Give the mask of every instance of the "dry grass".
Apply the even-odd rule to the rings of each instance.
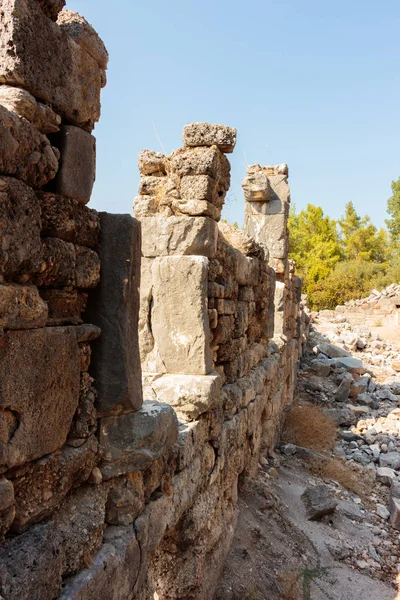
[[[316,406],[299,406],[295,407],[287,413],[283,434],[283,441],[287,443],[291,443],[320,452],[332,450],[336,443],[337,431],[337,427],[334,420],[326,416],[320,408]]]
[[[299,583],[299,574],[292,572],[283,572],[277,575],[277,580],[281,588],[281,592],[280,600],[299,600],[300,596]]]
[[[340,484],[349,491],[355,493],[364,501],[368,498],[373,484],[373,474],[367,470],[359,471],[354,469],[337,459],[324,460],[314,459],[309,464],[310,471],[315,475],[321,478],[332,479]]]

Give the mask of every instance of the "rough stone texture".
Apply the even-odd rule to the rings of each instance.
[[[101,328],[103,334],[93,345],[93,372],[99,393],[99,397],[96,405],[100,416],[121,414],[140,408],[142,402],[141,373],[138,343],[137,323],[139,308],[140,256],[141,235],[139,223],[128,215],[113,215],[100,212],[101,228],[99,250],[101,265],[101,285],[91,296],[87,313],[88,319]]]
[[[59,600],[95,600],[103,597],[109,600],[118,600],[130,598],[136,582],[141,564],[141,557],[140,548],[133,527],[108,527],[104,535],[104,542],[102,548],[95,557],[92,564],[69,583],[67,582]]]
[[[58,20],[57,19],[58,15],[65,5],[65,0],[35,0],[42,9],[45,15],[54,21]]]
[[[207,259],[203,257],[185,256],[169,256],[155,259],[152,267],[153,285],[153,307],[151,311],[151,328],[161,357],[169,373],[182,373],[198,375],[207,375],[211,370],[212,363],[209,340],[209,330],[207,306]]]
[[[70,37],[92,56],[102,70],[107,68],[109,57],[104,44],[97,33],[84,17],[77,13],[69,10],[64,9],[58,16],[57,22],[61,30],[65,31]]]
[[[39,187],[45,184],[55,177],[58,169],[58,155],[57,150],[53,149],[48,139],[25,119],[20,117],[0,104],[0,135],[2,142],[0,149],[0,174],[14,176],[33,187]]]
[[[199,255],[211,258],[215,255],[217,247],[218,229],[216,222],[208,217],[193,218],[191,217],[176,217],[172,216],[167,219],[163,217],[146,217],[141,219],[142,237],[142,255],[145,257],[150,257],[174,255]]]
[[[40,208],[35,193],[23,183],[13,178],[5,177],[0,177],[0,235],[1,241],[0,264],[0,273],[8,280],[13,277],[28,273],[33,273],[40,269],[42,254],[42,246],[40,238]]]
[[[31,122],[40,132],[44,134],[53,133],[59,131],[59,126],[61,122],[61,117],[54,112],[50,107],[39,102],[27,91],[16,87],[0,84],[0,105]]]
[[[98,242],[100,223],[99,215],[96,211],[85,206],[75,200],[58,195],[46,192],[38,191],[38,197],[40,202],[42,229],[42,236],[47,237],[56,237],[68,242],[91,248],[95,248]]]
[[[309,520],[317,520],[326,515],[333,513],[338,503],[334,495],[329,487],[322,484],[316,486],[307,488],[303,494],[302,499],[306,507],[307,516]]]
[[[41,265],[40,272],[32,277],[32,282],[41,287],[63,287],[74,286],[84,289],[88,289],[96,287],[100,279],[100,261],[98,255],[92,250],[66,242],[57,238],[45,238],[42,245],[43,253],[43,260]]]
[[[2,542],[5,534],[9,529],[15,517],[15,505],[14,490],[12,482],[2,476],[0,479],[0,542]]]
[[[0,594],[8,600],[32,600],[33,589],[35,600],[48,600],[59,597],[62,592],[63,577],[72,575],[86,567],[101,546],[104,527],[105,507],[107,488],[99,486],[95,487],[90,486],[82,488],[70,495],[59,511],[49,520],[44,523],[33,526],[26,532],[7,541],[0,550]]]
[[[79,380],[80,364],[79,349],[74,332],[63,328],[44,328],[35,330],[6,332],[1,341],[0,366],[0,454],[0,465],[13,467],[38,458],[56,450],[65,442],[79,398]]]
[[[40,294],[41,298],[47,303],[48,311],[47,325],[59,325],[72,324],[76,325],[82,323],[81,314],[85,311],[87,300],[87,294],[78,290],[60,289],[41,289]]]
[[[396,481],[397,482],[392,482],[389,495],[389,504],[390,522],[392,526],[396,529],[400,529],[400,483]]]
[[[46,17],[37,3],[31,0],[3,0],[0,21],[1,28],[0,63],[0,82],[23,87],[34,96],[51,105],[56,112],[73,124],[90,130],[99,118],[100,112],[100,90],[104,82],[104,73],[95,60],[61,28]]]
[[[161,175],[160,176],[166,175],[166,169],[165,167],[166,159],[165,155],[154,151],[148,150],[144,150],[140,152],[138,159],[138,165],[141,176]]]
[[[178,424],[176,416],[171,406],[152,401],[145,401],[139,411],[115,417],[105,417],[101,419],[100,430],[100,443],[104,449],[104,462],[100,465],[104,480],[121,474],[143,469],[156,460],[174,444],[178,435]]]
[[[184,145],[188,147],[207,146],[211,146],[216,145],[222,153],[232,153],[236,143],[236,129],[221,125],[215,125],[208,123],[193,123],[184,127],[183,136]]]
[[[51,515],[71,489],[84,483],[89,477],[98,460],[98,444],[96,438],[92,435],[79,449],[65,446],[60,450],[13,471],[9,476],[14,486],[15,500],[15,518],[12,524],[12,531],[20,533],[33,524]]]
[[[247,202],[266,202],[270,200],[272,193],[270,182],[266,174],[261,170],[254,173],[250,173],[243,181],[242,185],[245,198]]]
[[[87,204],[90,199],[95,179],[96,155],[96,140],[91,134],[77,127],[71,126],[62,126],[57,139],[57,144],[61,154],[60,164],[55,183],[56,192],[61,195],[71,198],[83,204]]]
[[[163,402],[166,402],[176,410],[180,417],[184,417],[189,420],[193,420],[198,419],[199,415],[210,410],[217,401],[218,393],[220,391],[222,383],[221,377],[217,374],[213,374],[205,376],[185,375],[165,375],[155,380],[152,385],[156,398]]]
[[[48,316],[48,308],[46,303],[41,298],[35,286],[25,286],[13,284],[3,285],[0,284],[0,329],[28,329],[44,327],[46,324]]]

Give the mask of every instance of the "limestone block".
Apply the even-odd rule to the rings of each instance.
[[[85,309],[88,295],[78,290],[62,289],[41,289],[40,295],[47,305],[48,309],[48,314],[47,325],[53,325],[78,324],[82,323],[81,315]]]
[[[0,174],[14,176],[33,187],[39,187],[44,185],[56,176],[58,165],[57,151],[53,149],[47,137],[43,135],[28,121],[0,104],[0,137],[2,141],[0,148]],[[0,45],[0,58],[2,47]]]
[[[79,397],[80,357],[76,334],[68,328],[43,328],[26,331],[10,331],[5,333],[1,343],[2,349],[0,355],[0,409],[0,464],[11,468],[55,451],[64,444],[77,406]]]
[[[40,7],[41,7],[43,11],[51,20],[56,21],[58,15],[65,5],[65,0],[35,0]]]
[[[217,207],[213,204],[209,202],[202,200],[182,200],[173,200],[172,204],[175,214],[179,215],[200,216],[208,216],[218,222],[221,217],[221,209]]]
[[[173,407],[179,414],[179,416],[183,415],[188,420],[195,420],[203,413],[211,409],[218,399],[218,394],[221,388],[222,382],[221,377],[216,373],[204,376],[188,375],[164,375],[153,382],[152,387],[155,392],[157,400],[168,404]]]
[[[5,177],[0,177],[0,236],[1,240],[0,269],[0,274],[8,279],[20,274],[31,273],[40,270],[42,255],[42,246],[40,238],[40,208],[35,193],[23,183],[13,178]]]
[[[166,177],[151,175],[147,176],[142,176],[140,181],[138,190],[140,195],[146,196],[148,195],[156,197],[156,201],[163,196],[165,187],[168,181]]]
[[[219,153],[217,148],[200,147],[193,149],[179,149],[171,154],[169,162],[169,168],[172,173],[177,175],[180,177],[198,175],[206,175],[214,179],[216,179],[218,175],[219,165]]]
[[[239,285],[248,286],[257,286],[258,284],[260,268],[259,259],[255,257],[248,257],[242,254],[237,253],[237,264],[236,279]]]
[[[249,174],[242,180],[242,186],[245,198],[247,202],[266,202],[270,200],[271,196],[271,186],[267,175],[261,170],[254,173]]]
[[[13,284],[3,285],[0,284],[0,329],[29,329],[43,327],[46,325],[48,310],[46,303],[41,298],[35,286],[26,286]]]
[[[32,527],[21,535],[9,539],[0,549],[0,595],[8,600],[24,600],[58,598],[63,590],[64,579],[86,567],[100,548],[103,535],[106,497],[108,491],[106,486],[83,486],[75,492],[71,493],[56,513],[47,521]]]
[[[184,201],[194,200],[207,201],[213,203],[215,199],[216,191],[216,181],[207,175],[197,175],[193,176],[185,176],[180,179],[180,196]]]
[[[106,508],[106,520],[108,524],[115,525],[128,525],[134,521],[143,511],[145,500],[145,493],[142,472],[138,471],[133,473],[129,473],[127,477],[121,477],[115,480],[108,498]]]
[[[107,600],[119,600],[131,597],[141,566],[141,551],[132,525],[127,527],[108,527],[104,534],[103,544],[93,561],[89,566],[70,581],[64,584],[62,594],[58,600],[87,600],[91,598],[107,598]]]
[[[104,73],[95,60],[61,28],[46,17],[37,3],[30,0],[3,0],[0,21],[1,40],[0,49],[0,82],[24,88],[37,98],[52,106],[55,111],[72,124],[91,130],[100,116],[100,92],[104,79]]]
[[[168,373],[180,373],[196,375],[207,375],[211,370],[212,362],[210,344],[210,333],[207,308],[207,293],[208,261],[205,257],[195,256],[169,256],[155,259],[152,266],[153,296],[153,307],[151,313],[151,329],[161,357]]]
[[[100,224],[100,220],[97,211],[88,208],[75,200],[62,196],[46,192],[38,191],[37,194],[40,202],[42,229],[41,233],[43,237],[56,237],[68,242],[91,248],[95,248],[97,246]]]
[[[88,248],[75,245],[75,255],[76,259],[74,285],[79,288],[86,289],[96,288],[100,280],[100,259],[96,252]]]
[[[102,418],[100,426],[100,443],[104,450],[104,458],[100,468],[104,479],[109,479],[118,475],[144,469],[170,449],[177,439],[178,435],[178,422],[174,411],[170,406],[153,401],[145,401],[140,410],[129,414]]]
[[[156,216],[141,219],[142,235],[142,255],[145,257],[152,257],[174,255],[200,255],[212,258],[216,254],[218,234],[218,227],[215,221],[207,217],[191,218],[193,217],[171,217]]]
[[[165,166],[166,162],[166,157],[162,154],[154,151],[148,150],[144,150],[139,153],[138,161],[138,165],[141,176],[152,175],[166,175],[166,170]]]
[[[14,519],[15,515],[15,505],[14,490],[12,482],[2,476],[0,479],[0,541],[3,541],[4,535],[9,529]]]
[[[97,397],[97,392],[93,386],[94,380],[86,371],[89,365],[91,356],[90,351],[90,345],[81,343],[79,347],[80,353],[80,369],[82,372],[80,378],[79,404],[74,416],[68,435],[67,443],[73,447],[81,447],[85,440],[96,432],[97,428],[97,412],[94,406],[95,401]],[[89,353],[83,350],[89,348]]]
[[[20,533],[33,524],[51,515],[71,489],[80,485],[88,479],[98,460],[98,442],[93,435],[80,448],[72,448],[66,445],[62,449],[18,469],[12,473],[12,481],[14,488],[16,509],[15,516],[12,526],[12,531]]]
[[[209,146],[216,145],[222,153],[232,153],[236,143],[236,129],[222,125],[218,125],[202,122],[204,123],[194,123],[184,126],[183,139],[184,145],[188,147]]]
[[[88,289],[96,287],[99,281],[100,273],[100,263],[98,255],[92,250],[66,242],[57,238],[44,238],[42,245],[43,249],[43,258],[40,272],[32,277],[32,281],[40,287],[59,287],[74,286],[84,289]]]
[[[57,23],[61,30],[65,31],[70,37],[92,56],[101,69],[105,70],[107,67],[109,56],[104,44],[97,33],[92,26],[88,23],[84,17],[77,13],[70,10],[63,9],[58,16]]]
[[[61,128],[57,143],[61,153],[60,164],[55,182],[56,192],[61,195],[74,199],[83,204],[87,204],[90,199],[95,179],[96,161],[96,140],[91,134],[77,127],[71,126],[63,126]]]
[[[45,134],[59,131],[59,126],[61,122],[61,117],[54,112],[50,107],[39,102],[27,91],[23,89],[11,86],[0,84],[0,105],[31,122],[40,132]]]
[[[99,396],[96,407],[101,416],[114,415],[132,411],[140,408],[142,402],[141,371],[138,342],[138,326],[140,271],[140,253],[141,241],[140,224],[129,215],[114,215],[106,213],[100,213],[101,226],[100,230],[99,249],[101,264],[101,285],[90,295],[87,313],[89,320],[101,328],[103,334],[93,345],[93,374],[96,380]]]

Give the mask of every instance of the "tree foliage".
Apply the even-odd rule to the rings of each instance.
[[[392,192],[392,196],[388,199],[387,206],[387,210],[389,217],[385,222],[387,226],[390,236],[391,242],[396,244],[400,244],[400,176],[397,181],[393,181],[391,185]]]

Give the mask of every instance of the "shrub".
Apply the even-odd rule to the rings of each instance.
[[[291,443],[320,452],[331,450],[336,445],[337,427],[333,419],[325,415],[320,407],[314,406],[296,406],[287,413],[285,423],[282,439],[287,443]]]

